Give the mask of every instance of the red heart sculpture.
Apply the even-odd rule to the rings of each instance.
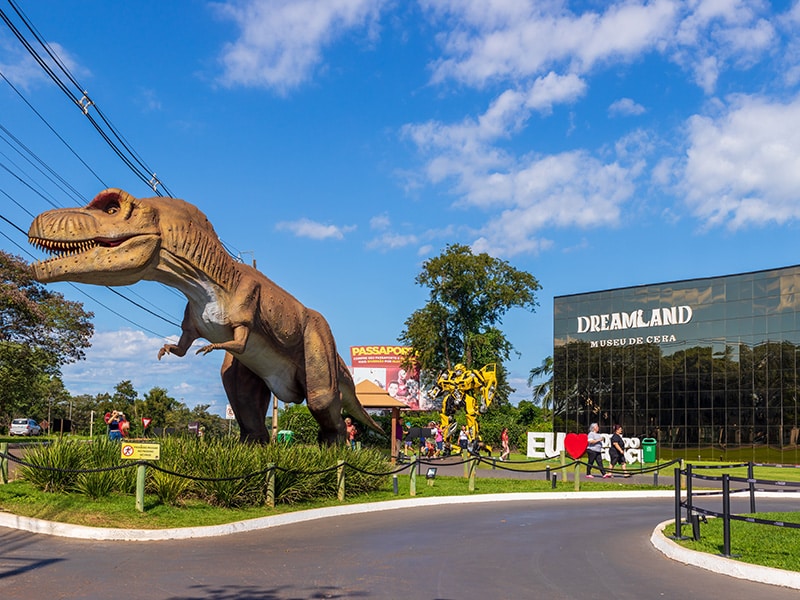
[[[585,452],[588,446],[588,435],[584,433],[579,434],[569,433],[565,436],[564,443],[564,447],[567,453],[574,459],[579,459]]]

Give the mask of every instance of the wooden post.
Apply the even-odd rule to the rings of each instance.
[[[469,472],[469,477],[468,490],[472,493],[475,489],[475,485],[476,475],[478,460],[476,459],[472,459],[469,464],[470,465]]]
[[[411,465],[410,474],[410,496],[416,496],[416,474],[419,457],[415,455]]]
[[[7,454],[8,450],[8,443],[3,441],[0,445],[0,452],[2,452],[4,456],[0,460],[0,483],[4,484],[8,483],[8,460],[5,455]]]
[[[398,447],[398,442],[396,434],[399,418],[399,409],[395,407],[392,408],[391,419],[391,464],[395,464],[400,451],[400,447]]]
[[[144,497],[146,474],[146,465],[142,463],[137,466],[136,495],[136,509],[140,512],[144,512]]]
[[[273,393],[272,425],[271,436],[271,442],[273,443],[276,441],[279,424],[278,419],[279,415],[278,404],[279,400]]]
[[[266,490],[266,505],[271,508],[275,508],[275,482],[276,478],[275,463],[267,463],[268,472],[267,470]]]
[[[345,461],[340,459],[338,462],[338,466],[337,473],[338,483],[337,487],[338,491],[337,493],[339,501],[344,501],[345,497]]]
[[[467,450],[462,450],[461,456],[463,461],[464,473],[464,478],[468,478],[469,474],[469,464],[470,464],[467,460],[469,456]]]
[[[580,474],[579,472],[581,464],[576,462],[574,466],[574,490],[576,491],[580,491]]]

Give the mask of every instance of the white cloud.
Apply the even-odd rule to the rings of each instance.
[[[476,250],[488,252],[495,255],[510,256],[523,253],[537,253],[552,246],[552,242],[539,236],[539,232],[555,227],[575,227],[583,229],[601,226],[615,226],[619,223],[623,205],[633,197],[635,190],[635,180],[644,167],[640,161],[627,167],[618,162],[604,163],[584,152],[575,151],[531,160],[517,169],[502,175],[505,189],[509,190],[511,207],[491,218],[473,245]]]
[[[386,0],[247,0],[215,5],[221,17],[234,21],[240,29],[239,39],[225,46],[221,59],[224,69],[221,79],[224,84],[271,88],[283,93],[307,81],[322,61],[322,50],[348,32],[357,29],[366,29],[366,37],[373,36],[380,10]]]
[[[585,83],[575,75],[561,76],[551,73],[537,79],[524,91],[508,90],[495,99],[484,114],[450,125],[436,121],[406,125],[402,130],[429,158],[425,168],[426,175],[432,183],[451,182],[460,204],[474,206],[490,212],[502,209],[501,213],[489,217],[473,246],[478,250],[503,255],[542,251],[553,244],[537,235],[547,227],[575,227],[615,226],[620,220],[621,206],[633,196],[635,179],[641,174],[644,164],[639,157],[647,150],[646,136],[632,134],[617,145],[617,161],[605,162],[580,149],[553,155],[516,157],[496,146],[496,142],[510,137],[525,125],[533,111],[546,112],[556,102],[572,102],[584,93]]]
[[[523,79],[559,66],[577,73],[586,72],[596,64],[612,57],[629,59],[666,42],[675,25],[680,4],[672,0],[658,0],[647,3],[628,2],[613,4],[602,13],[586,12],[580,15],[569,12],[562,2],[529,0],[525,2],[499,2],[426,0],[423,4],[438,18],[450,18],[451,31],[443,36],[444,57],[433,66],[433,81],[438,82],[450,78],[470,85],[481,86],[493,79]]]
[[[499,95],[478,119],[468,118],[459,123],[450,125],[435,121],[418,124],[406,124],[400,132],[412,140],[423,152],[434,153],[427,170],[429,178],[435,182],[456,174],[500,166],[507,162],[507,157],[490,145],[495,141],[507,138],[521,129],[534,111],[548,113],[556,103],[568,103],[574,101],[584,93],[586,86],[583,80],[574,75],[561,76],[551,73],[536,79],[524,90],[508,90]]]
[[[21,46],[17,40],[0,33],[0,71],[15,86],[28,90],[38,85],[50,82],[50,78],[36,60]],[[82,65],[58,43],[52,42],[47,45],[53,53],[58,56],[62,63],[75,77],[86,78],[91,75],[90,71]],[[60,69],[55,64],[44,49],[40,47],[36,50],[53,71],[60,73]]]
[[[731,99],[726,111],[716,117],[694,115],[688,122],[688,147],[681,183],[688,204],[695,215],[710,226],[725,225],[731,229],[774,222],[780,224],[800,217],[800,204],[796,201],[800,184],[800,97],[783,103],[756,96],[739,96]]]
[[[608,110],[609,116],[635,116],[640,115],[646,112],[645,107],[628,98],[621,98],[610,105]]]
[[[275,229],[281,231],[288,231],[299,237],[303,237],[318,240],[331,239],[335,239],[339,240],[344,238],[345,234],[355,230],[356,226],[345,226],[327,225],[305,218],[296,221],[288,222],[280,222],[276,224]]]
[[[371,249],[386,250],[393,250],[411,245],[415,245],[419,242],[419,238],[413,234],[406,234],[398,232],[387,231],[367,243],[367,248]]]
[[[774,45],[776,35],[773,25],[759,16],[760,11],[768,11],[769,5],[762,0],[694,0],[687,5],[689,10],[683,17],[671,41],[669,53],[673,60],[693,74],[696,83],[708,94],[713,93],[720,73],[729,62],[741,68],[749,68]]]
[[[546,116],[556,104],[574,102],[586,94],[592,71],[642,59],[648,54],[659,54],[683,67],[706,93],[711,94],[725,69],[749,69],[772,50],[776,36],[774,25],[762,16],[771,10],[765,0],[666,0],[613,2],[596,11],[572,12],[563,1],[422,0],[422,5],[432,19],[447,25],[439,38],[443,56],[432,65],[434,84],[449,80],[479,88],[505,80],[509,89],[496,96],[483,114],[449,124],[434,120],[404,126],[401,132],[415,143],[424,159],[424,176],[430,184],[448,184],[459,205],[477,207],[489,213],[474,246],[504,255],[540,251],[550,243],[539,235],[546,227],[613,227],[621,222],[624,206],[636,196],[636,186],[646,167],[644,158],[662,150],[662,141],[643,131],[622,134],[618,141],[593,151],[578,148],[551,155],[515,154],[509,141],[526,129],[533,111]],[[673,182],[682,175],[676,162],[661,156],[648,183],[662,186]],[[630,98],[621,98],[609,105],[608,116],[644,115],[646,108]],[[763,204],[752,199],[739,203],[733,224],[763,214]],[[734,208],[710,209],[698,200],[693,200],[696,212],[703,219]],[[684,179],[690,181],[695,170],[705,170],[698,155],[687,161]],[[693,146],[702,144],[702,123],[697,121]],[[775,218],[785,218],[786,206],[774,213]],[[787,15],[787,24],[797,15]]]
[[[385,214],[381,215],[378,215],[370,219],[370,228],[374,230],[385,230],[389,228],[391,224],[389,217]]]
[[[449,32],[440,36],[444,56],[432,64],[432,80],[437,83],[450,79],[479,88],[492,81],[503,80],[519,82],[548,70],[585,74],[609,62],[633,61],[650,52],[662,53],[691,73],[696,83],[707,93],[713,93],[720,73],[729,67],[750,68],[773,48],[777,38],[774,24],[762,16],[770,11],[770,4],[764,0],[695,0],[680,2],[676,0],[609,2],[601,12],[588,11],[577,13],[570,11],[565,2],[532,0],[512,2],[471,0],[425,0],[423,4],[434,18],[445,21]],[[785,21],[790,21],[794,13],[789,13]]]

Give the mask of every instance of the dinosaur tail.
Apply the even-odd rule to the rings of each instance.
[[[339,387],[342,400],[342,406],[351,416],[364,425],[377,432],[386,435],[383,430],[371,417],[360,403],[355,392],[355,387],[352,376],[340,356],[339,359]]]

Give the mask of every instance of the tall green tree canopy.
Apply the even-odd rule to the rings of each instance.
[[[16,412],[22,416],[43,402],[43,398],[53,386],[53,380],[60,378],[60,367],[83,358],[85,349],[89,347],[93,326],[90,320],[94,314],[85,311],[80,303],[68,301],[61,294],[49,290],[34,280],[27,264],[19,257],[0,251],[0,379],[4,383],[0,388],[0,420],[6,421]]]
[[[142,411],[142,416],[152,419],[152,427],[174,427],[177,423],[177,418],[175,411],[181,408],[182,404],[170,396],[165,388],[155,387],[144,395],[144,401]]]
[[[541,287],[534,275],[516,269],[507,262],[493,257],[486,253],[474,254],[467,245],[453,244],[447,246],[443,254],[425,261],[415,283],[430,289],[428,304],[413,313],[405,322],[405,328],[398,340],[411,346],[421,369],[434,377],[442,370],[449,369],[458,362],[470,368],[479,368],[490,362],[498,363],[498,375],[502,373],[502,362],[508,358],[513,347],[499,328],[506,313],[515,307],[533,311],[537,305],[536,293]],[[502,398],[503,385],[498,388],[498,396]]]

